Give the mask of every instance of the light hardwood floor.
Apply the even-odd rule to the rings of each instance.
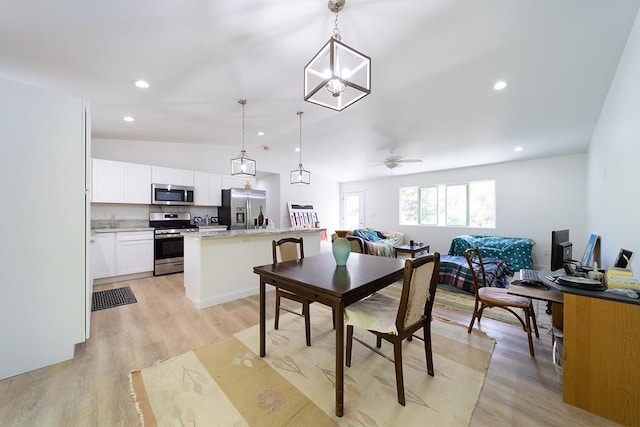
[[[137,298],[138,303],[91,313],[91,339],[77,347],[75,356],[72,360],[0,381],[0,426],[137,426],[138,418],[129,393],[128,372],[140,369],[227,336],[258,323],[258,297],[254,296],[202,310],[196,310],[184,295],[182,273],[99,286],[94,290],[103,290],[129,285]],[[612,426],[616,424],[563,403],[561,388],[551,361],[551,337],[542,329],[540,339],[535,341],[536,358],[530,358],[526,337],[519,327],[485,317],[480,328],[497,340],[484,387],[472,420],[471,426]],[[447,318],[466,325],[470,319],[470,313],[434,306],[434,315]],[[273,317],[274,300],[273,292],[268,293],[268,317]],[[38,351],[36,342],[33,351]],[[350,400],[346,395],[345,404]]]

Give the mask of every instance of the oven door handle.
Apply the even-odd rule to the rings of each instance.
[[[156,234],[155,237],[156,240],[165,239],[173,239],[181,238],[185,237],[179,234]]]

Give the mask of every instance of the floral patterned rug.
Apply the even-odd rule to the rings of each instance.
[[[263,426],[341,425],[345,426],[432,425],[463,426],[468,425],[480,394],[493,349],[496,341],[478,330],[468,335],[464,326],[442,319],[433,319],[432,331],[435,377],[428,376],[422,340],[405,341],[403,349],[405,392],[408,404],[404,407],[397,403],[394,364],[354,342],[352,367],[345,367],[344,417],[335,417],[335,356],[334,352],[335,336],[332,328],[331,311],[315,303],[311,310],[312,330],[312,347],[305,346],[304,322],[302,318],[291,314],[281,315],[280,330],[274,330],[272,320],[267,325],[267,357],[259,358],[259,330],[257,325],[224,339],[131,374],[132,395],[144,426],[216,425]],[[365,330],[355,332],[373,344],[375,338]],[[382,350],[392,356],[392,346],[383,342]]]

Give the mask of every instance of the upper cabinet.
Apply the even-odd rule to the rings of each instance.
[[[194,186],[194,172],[189,170],[185,170],[162,167],[152,166],[152,183],[159,184],[163,184],[187,186]]]
[[[93,176],[92,183],[92,201],[98,203],[116,203],[147,204],[151,203],[151,166],[116,161],[97,159],[92,159],[92,172]]]
[[[198,206],[221,206],[222,176],[203,172],[194,172],[194,197],[195,199],[194,204]]]
[[[244,188],[248,184],[253,187],[256,183],[255,178],[228,176],[209,173],[155,166],[100,159],[92,159],[92,203],[103,203],[151,204],[151,183],[194,187],[194,206],[222,206],[221,189]]]

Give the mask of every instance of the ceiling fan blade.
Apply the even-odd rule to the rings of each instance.
[[[422,162],[422,160],[420,159],[399,159],[401,160],[397,160],[397,162],[408,163],[413,163]]]

